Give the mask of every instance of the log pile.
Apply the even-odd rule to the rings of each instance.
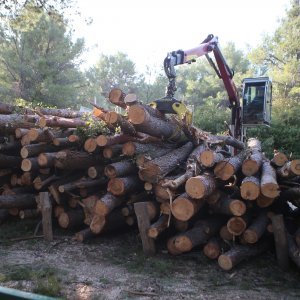
[[[151,224],[146,233],[150,239],[167,238],[166,246],[170,254],[177,255],[193,250],[201,250],[208,258],[217,260],[220,267],[225,270],[229,270],[242,261],[273,248],[273,234],[272,217],[281,213],[284,217],[293,254],[300,245],[300,231],[298,227],[300,200],[300,160],[289,158],[280,152],[276,152],[270,160],[262,152],[260,140],[252,138],[244,144],[228,136],[214,136],[193,126],[187,127],[173,116],[165,115],[152,108],[139,102],[134,94],[124,94],[120,89],[113,89],[109,96],[110,102],[126,110],[126,116],[96,107],[92,117],[94,123],[102,124],[95,132],[90,131],[91,123],[80,113],[69,110],[38,109],[25,111],[9,105],[0,105],[0,130],[1,134],[0,155],[0,176],[2,193],[0,197],[0,224],[10,218],[37,218],[40,214],[39,192],[48,191],[51,197],[54,217],[62,228],[77,231],[74,238],[81,242],[105,232],[132,227],[138,223],[133,204],[147,201],[147,210]],[[233,148],[237,154],[233,155]]]

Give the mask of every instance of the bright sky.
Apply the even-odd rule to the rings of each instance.
[[[152,0],[148,1],[138,0],[78,0],[80,10],[84,17],[93,19],[92,25],[88,26],[82,23],[75,23],[77,35],[85,38],[87,47],[91,49],[85,58],[89,66],[94,64],[101,54],[114,54],[119,51],[127,53],[130,59],[136,63],[137,70],[142,72],[147,64],[160,69],[167,52],[174,50],[192,48],[196,46],[211,33],[219,37],[220,47],[228,41],[233,41],[237,47],[246,51],[248,46],[253,47],[259,43],[264,33],[272,33],[278,25],[278,21],[285,13],[285,9],[289,7],[290,0],[188,0]]]

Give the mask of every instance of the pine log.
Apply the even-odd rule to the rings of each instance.
[[[66,212],[61,213],[58,218],[58,222],[60,226],[61,227],[65,229],[70,229],[78,227],[82,225],[84,220],[84,214],[82,209],[77,209],[75,210],[70,210]]]
[[[163,179],[159,180],[159,182],[153,186],[153,191],[157,199],[165,201],[164,200],[170,201],[170,197],[173,200],[176,194],[177,194],[176,190],[175,190],[171,188],[165,187],[165,183],[170,181],[174,179],[175,176],[168,176]],[[148,185],[152,184],[147,182]]]
[[[99,135],[96,139],[97,145],[100,147],[105,147],[114,145],[119,144],[123,144],[129,141],[134,141],[137,139],[133,136],[132,136],[124,134],[116,134],[112,136],[104,135]]]
[[[286,178],[291,178],[300,175],[300,160],[293,160],[285,163],[281,168],[277,169],[277,174],[279,177]]]
[[[221,238],[225,241],[233,241],[235,237],[235,235],[233,235],[233,234],[229,232],[227,225],[225,225],[221,227],[219,234]]]
[[[99,198],[99,195],[91,195],[81,200],[81,206],[83,207],[85,218],[83,223],[89,226],[91,223],[92,219],[94,215],[94,209],[96,202]]]
[[[39,107],[35,109],[41,114],[44,115],[48,115],[60,117],[65,118],[78,118],[82,117],[87,113],[72,110],[70,109],[59,109],[49,108]]]
[[[274,151],[274,156],[272,160],[271,161],[272,165],[274,165],[276,167],[282,167],[288,160],[287,156],[283,153],[282,152]]]
[[[241,216],[245,214],[246,210],[246,204],[242,201],[238,199],[233,199],[229,196],[225,194],[223,194],[216,203],[212,204],[210,204],[210,206],[214,213],[222,214],[232,216]]]
[[[91,154],[84,152],[65,150],[57,153],[55,159],[54,166],[59,169],[70,170],[75,170],[86,169],[97,164],[101,164],[102,160],[103,160],[101,155]]]
[[[193,228],[177,236],[174,243],[176,248],[181,252],[187,252],[196,246],[201,245],[207,243],[208,239],[216,234],[224,223],[224,219],[217,216],[208,219],[197,222]]]
[[[38,163],[41,168],[45,168],[50,167],[50,168],[54,166],[55,158],[57,154],[57,152],[52,152],[50,153],[41,153],[39,154],[37,159]]]
[[[245,176],[251,176],[257,173],[259,170],[262,164],[262,160],[263,158],[261,150],[261,144],[259,140],[254,138],[252,138],[248,140],[247,145],[249,151],[250,149],[250,154],[246,158],[243,163],[242,166],[242,171]]]
[[[255,200],[259,197],[260,193],[260,181],[258,177],[252,176],[248,176],[243,179],[243,180],[240,187],[241,197],[246,200]]]
[[[153,151],[149,153],[149,151],[145,153],[137,154],[136,159],[136,164],[137,166],[142,168],[145,163],[154,159],[162,156],[167,154],[173,150],[171,147],[159,147],[153,153]]]
[[[89,123],[80,119],[71,119],[60,117],[52,116],[49,116],[45,117],[41,117],[39,120],[38,124],[41,128],[48,127],[52,127],[69,128],[84,127],[88,127],[89,125]]]
[[[50,135],[49,132],[50,132],[49,128],[44,129],[36,128],[31,128],[27,134],[28,137],[31,142],[51,142],[53,139],[53,137],[59,137],[61,133],[61,131],[51,131]]]
[[[98,198],[95,204],[94,209],[94,213],[100,216],[106,216],[114,209],[124,203],[125,199],[124,197],[117,197],[110,193],[107,193],[101,197]]]
[[[88,153],[92,153],[99,152],[100,148],[98,147],[96,146],[98,146],[95,138],[94,138],[91,137],[87,139],[84,143],[84,150],[88,152]]]
[[[253,245],[236,245],[232,247],[229,251],[219,256],[218,261],[219,266],[224,270],[228,271],[230,270],[235,266],[242,261],[258,255],[266,251],[270,248],[271,244],[269,240],[265,239],[264,239]]]
[[[33,171],[38,171],[40,168],[40,166],[38,162],[38,158],[36,157],[30,157],[32,158],[27,158],[22,160],[21,167],[21,169],[25,172]]]
[[[120,156],[121,153],[122,155],[122,145],[113,145],[111,146],[106,146],[103,150],[103,157],[108,159],[112,159],[112,158]]]
[[[133,162],[128,160],[129,161],[122,161],[114,163],[105,166],[104,173],[108,178],[123,177],[124,177],[135,174],[139,171],[138,170],[136,166]]]
[[[91,230],[90,228],[86,228],[76,233],[74,237],[76,241],[80,242],[84,242],[94,237],[95,237],[95,235]]]
[[[266,229],[267,226],[270,221],[265,212],[261,212],[252,222],[248,228],[244,231],[243,236],[244,239],[247,243],[252,244],[256,243],[262,236],[265,233]]]
[[[187,221],[191,219],[200,209],[204,204],[206,202],[203,200],[196,200],[189,197],[187,193],[185,193],[179,196],[173,201],[171,211],[172,211],[172,215],[178,220],[183,221]]]
[[[204,245],[203,251],[204,255],[210,259],[217,259],[223,252],[228,250],[229,246],[228,244],[218,237],[212,237],[212,239],[211,237],[205,246]]]
[[[132,157],[132,156],[141,154],[146,153],[151,156],[151,154],[156,152],[160,150],[160,148],[165,148],[164,146],[156,144],[144,144],[133,142],[129,141],[131,142],[126,142],[122,147],[122,154],[126,156]],[[167,153],[172,150],[172,148],[167,150],[169,150]]]
[[[269,198],[261,194],[260,194],[256,200],[256,202],[258,206],[258,207],[262,208],[269,207],[273,203],[275,199],[273,198]]]
[[[63,193],[68,192],[69,192],[75,189],[79,189],[93,187],[99,187],[106,185],[107,181],[107,179],[103,177],[94,180],[92,179],[83,178],[73,182],[69,182],[61,185],[58,187],[59,192]]]
[[[79,142],[75,141],[70,141],[70,140],[71,135],[70,137],[54,138],[53,142],[53,146],[54,145],[61,148],[69,148],[74,147],[79,145]]]
[[[230,158],[224,160],[220,162],[215,166],[214,171],[215,176],[221,179],[222,180],[227,180],[231,177],[238,172],[242,165],[246,152],[243,151],[238,154]]]
[[[169,253],[173,255],[178,255],[182,254],[182,252],[176,248],[175,244],[176,236],[175,237],[171,237],[167,242],[167,248]]]
[[[143,106],[139,105],[134,105],[129,107],[128,113],[129,121],[134,124],[137,130],[151,135],[157,137],[161,138],[162,137],[167,140],[175,142],[183,142],[188,140],[185,135],[181,129],[179,125],[171,122],[167,122],[161,119],[151,116],[147,110]]]
[[[139,175],[142,180],[152,183],[158,182],[160,178],[166,175],[176,168],[178,164],[184,162],[193,149],[193,145],[190,141],[183,146],[172,151],[165,155],[148,162],[143,165],[139,172]]]
[[[208,149],[208,150],[203,151],[200,156],[200,161],[203,166],[209,168],[214,166],[218,163],[224,160],[224,157],[222,153]]]
[[[271,166],[269,161],[264,161],[262,165],[262,169],[261,182],[260,184],[261,188],[261,193],[265,196],[269,198],[276,198],[279,194],[280,192],[278,184],[276,178],[276,173],[273,167]]]
[[[209,174],[205,174],[189,178],[186,183],[185,186],[185,190],[188,195],[192,198],[197,199],[201,199],[207,197],[213,193],[215,191],[216,187],[216,183],[214,177]]]
[[[20,154],[23,159],[36,156],[43,152],[54,152],[59,150],[59,148],[55,147],[57,146],[40,143],[38,144],[34,144],[23,146],[20,152]]]
[[[39,119],[39,117],[35,115],[25,115],[15,114],[11,114],[9,115],[0,115],[0,128],[5,128],[6,133],[7,132],[11,130],[13,134],[14,133],[16,128],[23,128],[27,129],[29,128],[36,127],[35,125],[36,123]]]
[[[206,149],[206,145],[202,143],[198,145],[192,152],[189,157],[189,160],[196,162],[196,161],[200,163],[201,162],[200,157],[201,159],[201,155]]]
[[[22,136],[21,140],[21,144],[22,146],[29,145],[31,142],[27,133],[26,135]]]
[[[126,95],[122,90],[117,88],[113,88],[110,92],[108,96],[108,100],[113,104],[118,106],[124,109],[127,107],[125,101],[124,103],[124,99]]]
[[[131,176],[117,178],[113,178],[109,180],[107,190],[109,192],[116,196],[121,196],[131,192],[137,191],[142,189],[142,184],[138,177],[135,175]]]
[[[17,208],[22,209],[31,208],[35,208],[36,206],[35,194],[16,194],[16,195],[12,195],[0,196],[0,209],[4,209]]]
[[[244,215],[240,217],[239,216],[235,216],[229,219],[227,223],[227,228],[229,232],[235,236],[238,236],[242,234],[246,229],[250,221],[250,217],[248,215]]]
[[[112,112],[108,112],[105,117],[105,121],[115,127],[120,127],[122,132],[126,134],[133,135],[133,136],[137,134],[136,130],[133,125],[129,122],[127,120],[125,117],[117,113],[118,112],[110,111]]]
[[[164,230],[168,228],[169,222],[169,215],[162,214],[159,218],[155,223],[151,224],[150,228],[149,228],[147,233],[150,238],[156,239]]]
[[[97,165],[99,166],[93,166],[88,168],[88,176],[93,179],[98,178],[96,177],[100,177],[104,175],[104,167],[101,165]]]
[[[30,129],[22,128],[16,128],[15,131],[15,135],[17,139],[20,139],[21,138],[28,133]]]

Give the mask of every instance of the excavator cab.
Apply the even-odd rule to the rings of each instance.
[[[272,93],[272,84],[271,80],[267,77],[261,77],[259,78],[245,78],[243,81],[243,95],[242,118],[242,122],[243,126],[250,127],[260,125],[264,125],[269,126],[271,121],[271,115]]]

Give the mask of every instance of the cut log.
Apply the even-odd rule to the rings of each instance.
[[[20,140],[15,140],[11,142],[7,142],[0,144],[0,151],[4,153],[8,153],[13,155],[19,153],[20,150],[22,146]]]
[[[107,179],[103,177],[102,178],[96,179],[95,180],[91,179],[83,178],[79,180],[72,182],[66,183],[58,187],[59,192],[63,193],[73,191],[71,190],[78,189],[94,187],[99,187],[106,185],[107,181]]]
[[[126,95],[122,90],[117,88],[113,88],[110,92],[108,96],[109,101],[113,104],[118,106],[124,109],[127,107],[125,101],[124,103],[124,99]]]
[[[156,153],[155,152],[160,150],[160,148],[164,148],[164,146],[156,144],[144,144],[133,142],[126,142],[122,147],[122,154],[126,156],[132,157],[132,156],[141,154],[146,153],[151,156],[152,153]],[[172,150],[172,148],[167,150],[169,150],[167,153]]]
[[[187,231],[190,227],[190,222],[188,221],[182,221],[178,220],[175,218],[174,220],[173,218],[173,223],[176,230],[176,231],[180,232],[184,232]]]
[[[175,243],[176,237],[177,236],[170,238],[167,243],[167,248],[169,253],[173,255],[179,255],[183,253],[175,247]]]
[[[264,161],[262,165],[262,170],[261,181],[260,186],[261,184],[261,193],[265,196],[269,198],[276,198],[279,194],[280,192],[278,184],[276,178],[276,173],[273,167],[271,166],[269,161]]]
[[[15,131],[15,135],[17,139],[20,139],[21,138],[28,133],[30,129],[20,128],[16,128]]]
[[[80,119],[71,119],[53,116],[48,116],[46,117],[41,117],[39,120],[38,124],[41,128],[48,127],[52,127],[69,128],[84,127],[88,127],[89,125],[89,123]]]
[[[167,122],[161,119],[151,116],[144,106],[138,105],[131,105],[128,112],[129,121],[135,125],[135,127],[138,131],[146,133],[159,138],[163,137],[164,139],[175,142],[183,142],[188,140],[184,133],[181,129],[179,125],[171,122]]]
[[[176,190],[172,189],[173,188],[164,187],[164,184],[169,181],[174,179],[174,176],[168,176],[166,177],[158,182],[158,183],[154,185],[153,190],[154,193],[157,199],[165,201],[164,200],[170,201],[170,197],[172,200],[174,199],[176,194],[177,194]],[[148,185],[152,184],[147,182]]]
[[[205,174],[189,178],[186,183],[185,186],[185,190],[188,195],[192,198],[197,199],[201,199],[207,197],[213,193],[215,191],[216,187],[216,183],[214,177],[209,174]]]
[[[248,176],[243,179],[243,180],[240,187],[241,197],[246,200],[255,200],[259,197],[260,193],[260,182],[258,177],[252,176]]]
[[[36,111],[43,115],[48,115],[60,117],[67,118],[78,118],[82,117],[87,113],[72,110],[70,109],[59,109],[49,108],[40,107],[36,108]]]
[[[104,170],[105,175],[109,178],[122,177],[127,177],[125,176],[136,174],[138,170],[135,164],[131,161],[121,161],[112,164],[106,165],[105,169]]]
[[[176,248],[181,252],[187,252],[196,246],[206,244],[209,238],[215,235],[219,231],[221,227],[224,223],[224,219],[219,217],[213,217],[208,219],[197,222],[193,228],[177,236],[174,243]]]
[[[172,151],[165,155],[148,162],[143,165],[139,172],[139,175],[142,180],[152,183],[156,183],[163,177],[169,173],[177,167],[180,163],[184,162],[191,152],[193,148],[193,145],[190,141],[181,147]]]
[[[43,152],[54,152],[59,150],[59,148],[53,145],[43,144],[44,143],[40,143],[38,144],[34,144],[23,146],[20,152],[20,154],[23,159],[31,157],[36,156]]]
[[[135,176],[130,176],[117,178],[113,178],[109,180],[107,190],[109,192],[116,196],[119,196],[124,195],[131,192],[137,191],[142,189],[142,184],[138,177],[134,175]]]
[[[247,226],[250,221],[250,219],[248,215],[246,215],[239,217],[235,216],[229,219],[227,223],[227,228],[230,233],[235,236],[239,236],[240,235],[246,230]]]
[[[168,228],[169,222],[169,215],[162,214],[157,221],[150,226],[147,233],[150,238],[156,239],[164,230]]]
[[[108,193],[97,199],[94,209],[94,213],[100,216],[106,216],[114,209],[124,203],[125,199],[126,198],[121,197],[117,197],[110,193]]]
[[[120,127],[122,132],[126,134],[133,135],[133,136],[137,134],[136,130],[132,124],[123,116],[117,113],[118,112],[110,111],[112,112],[108,112],[105,117],[105,121],[115,127]]]
[[[192,152],[189,157],[189,160],[192,161],[196,162],[197,160],[200,163],[201,162],[200,157],[201,159],[201,155],[206,149],[206,145],[202,143],[196,147]]]
[[[250,258],[256,256],[265,252],[270,248],[271,244],[269,240],[261,240],[263,241],[259,241],[257,244],[251,245],[236,245],[232,247],[229,251],[219,256],[218,261],[219,266],[224,270],[228,271],[230,270],[235,266],[242,261]]]
[[[256,200],[256,202],[258,206],[258,207],[263,208],[268,207],[273,203],[275,199],[273,198],[269,198],[261,194],[260,194]]]
[[[103,157],[108,159],[112,159],[112,158],[120,156],[121,153],[122,155],[122,145],[111,145],[113,146],[108,146],[103,149]]]
[[[38,165],[42,168],[50,168],[54,166],[55,158],[57,154],[57,152],[54,152],[50,153],[43,153],[39,154],[38,159],[37,157]]]
[[[104,174],[104,167],[101,165],[97,165],[99,166],[93,166],[88,168],[88,176],[93,179],[97,178],[98,177],[102,177]]]
[[[171,210],[174,217],[178,220],[183,221],[187,221],[191,219],[199,210],[204,204],[206,202],[203,200],[197,200],[190,198],[186,192],[178,197],[173,201]]]
[[[91,137],[92,138],[89,138],[85,141],[84,146],[84,150],[88,152],[88,153],[92,153],[99,152],[100,150],[100,149],[97,144],[96,139]]]
[[[22,146],[29,145],[30,144],[30,140],[28,135],[27,134],[25,135],[21,138],[21,144]]]
[[[211,237],[205,246],[204,245],[203,251],[204,255],[210,259],[217,259],[223,252],[228,250],[229,246],[227,243],[226,243],[221,239],[217,237],[212,237],[212,239]]]
[[[235,237],[236,236],[229,232],[229,231],[226,225],[225,225],[221,227],[219,234],[221,238],[225,241],[233,241]]]
[[[274,151],[274,156],[272,160],[271,161],[272,165],[276,166],[277,167],[282,167],[288,160],[287,156],[283,153],[282,152]]]
[[[224,160],[224,157],[222,153],[208,149],[204,151],[203,151],[200,156],[200,161],[203,166],[209,168],[214,166],[218,163]]]
[[[100,147],[105,147],[114,145],[119,144],[123,144],[129,141],[134,141],[137,139],[133,136],[122,134],[116,134],[112,136],[103,135],[99,135],[96,139],[97,145]]]
[[[76,141],[70,141],[70,139],[71,135],[70,137],[56,138],[55,137],[53,141],[53,145],[54,145],[61,148],[70,148],[78,145],[80,143]]]
[[[24,172],[33,171],[38,171],[40,168],[40,166],[38,162],[38,158],[37,157],[33,157],[31,158],[27,158],[22,160],[21,167],[21,168]]]
[[[293,160],[285,163],[281,168],[277,169],[277,174],[279,177],[286,178],[291,178],[300,175],[300,160]]]
[[[82,209],[78,209],[74,210],[70,210],[66,212],[61,213],[58,218],[58,222],[60,226],[61,227],[65,229],[70,229],[78,227],[82,225],[83,225],[84,217],[84,213]]]
[[[84,229],[76,233],[74,237],[76,241],[80,242],[84,242],[94,237],[95,237],[95,235],[91,230],[90,228],[85,228],[87,229]]]
[[[261,149],[261,144],[259,140],[254,138],[252,138],[248,140],[247,145],[249,151],[250,149],[250,154],[246,158],[243,163],[242,166],[242,171],[245,176],[251,176],[256,174],[259,170],[262,164],[262,158],[263,160]]]
[[[245,214],[246,210],[246,204],[242,201],[238,199],[233,199],[228,196],[229,195],[223,194],[215,204],[210,204],[210,206],[214,213],[222,214],[232,216],[241,216]]]
[[[35,115],[27,115],[15,114],[12,114],[8,115],[0,115],[0,128],[5,128],[5,131],[8,132],[14,133],[16,128],[21,128],[30,129],[28,128],[36,127],[36,123],[39,119],[39,117]]]
[[[246,153],[243,151],[238,154],[234,156],[220,162],[215,166],[214,171],[215,176],[219,178],[224,181],[230,179],[233,175],[237,173],[241,167]]]
[[[16,194],[16,195],[12,195],[0,196],[0,209],[4,209],[17,208],[22,209],[31,208],[35,208],[36,206],[35,194]]]
[[[91,166],[93,166],[97,164],[101,164],[103,160],[101,155],[93,154],[88,154],[90,153],[75,151],[65,150],[57,153],[55,159],[54,166],[59,169],[70,170],[78,170],[87,169]]]

